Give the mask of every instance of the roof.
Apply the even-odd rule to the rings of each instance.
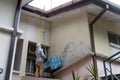
[[[85,11],[91,13],[95,15],[99,14],[99,12],[101,12],[104,8],[108,8],[106,13],[105,13],[103,17],[107,18],[108,20],[112,20],[116,22],[116,21],[119,22],[120,22],[120,15],[119,17],[120,13],[120,9],[119,5],[118,5],[114,3],[109,0],[74,0],[74,2],[72,1],[71,3],[71,1],[64,4],[62,4],[62,6],[55,8],[53,8],[47,11],[42,10],[35,7],[29,5],[29,2],[27,6],[26,4],[22,9],[28,11],[39,15],[49,19],[54,18],[57,16],[58,17],[62,16],[61,15],[63,16],[67,14],[67,15],[71,15],[72,14],[81,12]]]

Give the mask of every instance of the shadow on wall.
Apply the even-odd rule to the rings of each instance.
[[[79,42],[69,42],[65,47],[62,53],[61,52],[61,56],[63,60],[63,66],[66,67],[70,65],[83,58],[93,53],[91,51],[90,49],[86,44],[81,41]]]

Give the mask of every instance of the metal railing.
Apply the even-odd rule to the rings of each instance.
[[[105,75],[105,80],[108,80],[108,71],[110,73],[111,79],[112,80],[116,79],[119,80],[120,80],[118,77],[113,74],[111,63],[112,63],[120,58],[120,52],[117,52],[117,53],[104,60],[103,62]],[[106,66],[106,63],[110,64],[109,65],[109,70]],[[117,57],[116,58],[116,56],[117,56]]]

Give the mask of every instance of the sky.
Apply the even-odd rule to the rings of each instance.
[[[108,0],[112,2],[120,5],[120,0]]]
[[[109,1],[120,6],[120,0],[107,0]]]
[[[27,5],[31,5],[31,6],[39,8],[46,11],[52,10],[51,9],[59,6],[65,3],[72,1],[73,0],[34,0]],[[120,5],[120,0],[107,0],[115,4]]]
[[[68,2],[73,1],[71,0],[34,0],[27,5],[29,5],[39,8],[43,10],[47,11],[51,9],[61,5]]]

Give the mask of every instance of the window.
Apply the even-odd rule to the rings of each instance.
[[[27,64],[26,69],[27,74],[32,74],[30,75],[35,74],[35,58],[33,57],[28,56],[27,60]]]
[[[23,39],[18,39],[17,42],[16,48],[16,52],[15,56],[14,65],[13,69],[16,71],[20,71],[20,68],[21,58],[23,46]]]
[[[35,73],[35,61],[36,55],[35,54],[36,46],[36,42],[33,42],[29,41],[28,46],[27,60],[26,67],[26,75],[34,75]],[[49,47],[44,45],[41,45],[44,52],[47,57],[48,55],[48,51]]]
[[[110,32],[108,32],[108,38],[110,43],[114,43],[115,44],[120,45],[120,36],[117,34]]]
[[[120,44],[120,36],[119,38],[119,46]]]
[[[34,54],[36,49],[36,43],[34,42],[29,42],[28,47],[28,53],[30,54]]]

